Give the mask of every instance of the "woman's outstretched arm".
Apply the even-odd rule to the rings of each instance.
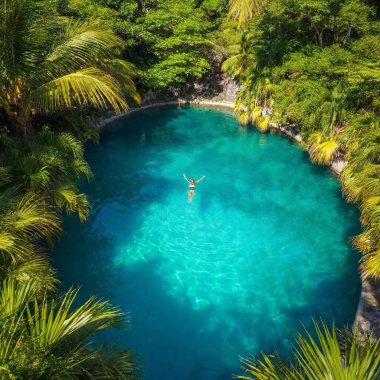
[[[195,182],[197,183],[201,182],[205,177],[206,179],[206,176],[203,176],[198,180]]]
[[[183,176],[185,180],[189,183],[190,183],[190,182],[186,176],[185,172],[184,174],[183,172]]]

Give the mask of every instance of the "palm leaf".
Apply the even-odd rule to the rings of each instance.
[[[223,62],[222,66],[222,70],[227,73],[227,74],[233,78],[237,77],[242,73],[244,69],[244,65],[241,54],[236,54],[238,55],[233,55],[228,58]]]
[[[77,351],[83,349],[86,345],[86,339],[91,335],[100,330],[110,326],[118,326],[122,320],[122,313],[118,310],[110,306],[107,302],[99,301],[92,297],[73,311],[72,306],[78,294],[78,290],[70,289],[59,302],[54,301],[50,301],[45,297],[40,301],[36,300],[32,305],[27,307],[28,320],[27,323],[33,346],[36,348],[44,348],[61,343],[65,340],[73,341]]]
[[[288,365],[280,360],[277,356],[268,356],[264,354],[262,360],[253,359],[243,360],[244,369],[247,375],[238,377],[242,379],[273,380],[323,380],[375,380],[379,378],[380,374],[380,357],[378,354],[380,346],[380,342],[375,342],[371,339],[364,343],[358,340],[348,331],[339,335],[346,338],[342,345],[339,341],[336,328],[333,326],[331,331],[324,322],[321,326],[314,322],[315,332],[313,336],[307,331],[302,335],[298,336],[295,352],[295,365]]]
[[[57,286],[59,282],[55,275],[55,272],[52,268],[47,258],[41,255],[30,254],[27,260],[23,261],[17,261],[16,263],[12,263],[4,268],[3,275],[5,278],[17,280],[18,283],[29,283],[31,287],[31,290],[37,293],[48,291],[50,292],[56,290]]]
[[[270,118],[267,116],[259,116],[255,118],[254,126],[262,133],[264,133],[268,131],[269,130],[269,126]]]
[[[60,220],[56,214],[56,213],[48,209],[44,201],[40,198],[33,194],[26,194],[9,213],[6,214],[3,219],[4,223],[12,229],[18,234],[23,235],[27,235],[28,237],[37,239],[44,238],[52,239],[61,229],[60,224]]]
[[[118,81],[121,89],[126,96],[134,100],[136,104],[141,105],[141,97],[137,91],[136,86],[133,80],[140,73],[138,69],[134,65],[129,62],[119,59],[110,59],[103,61],[102,69],[107,72]]]
[[[250,118],[249,112],[247,111],[242,111],[238,112],[238,114],[237,119],[239,123],[239,124],[244,125],[248,125]]]
[[[99,24],[92,21],[74,20],[70,19],[56,39],[50,51],[45,60],[45,67],[42,67],[42,73],[45,69],[51,72],[52,76],[60,76],[80,69],[84,66],[88,66],[95,65],[101,59],[108,59],[114,56],[115,52],[115,48],[121,48],[124,44],[122,40],[118,37],[110,30],[106,30]]]
[[[60,209],[65,209],[68,214],[72,213],[77,212],[81,221],[84,222],[87,218],[90,211],[90,205],[87,198],[84,193],[79,193],[75,187],[71,185],[72,186],[62,186],[55,189],[54,188],[52,192],[55,202]]]
[[[360,266],[360,270],[363,278],[380,278],[380,249],[378,249],[367,254],[362,258]]]
[[[21,283],[11,278],[9,278],[4,280],[1,284],[0,295],[0,317],[6,317],[16,313],[21,309],[25,308],[26,301],[29,300],[33,292],[32,286],[30,282]]]
[[[375,223],[379,223],[380,221],[380,196],[376,196],[368,199],[362,204],[361,209],[362,213],[361,216],[361,220],[364,225]]]
[[[334,158],[337,151],[339,147],[339,145],[335,140],[331,139],[326,141],[325,141],[316,146],[314,150],[311,155],[312,161],[319,164],[330,164]]]
[[[365,231],[353,238],[353,244],[360,252],[364,253],[368,253],[374,250],[375,249],[373,244],[371,241],[371,237],[368,230],[366,231]]]
[[[96,380],[110,379],[119,380],[126,380],[141,379],[138,375],[138,369],[134,360],[132,353],[129,351],[116,352],[116,347],[112,346],[111,347],[101,348],[96,352],[94,356],[90,358],[81,364],[80,369],[81,372],[85,371],[86,372],[91,373],[91,379]]]
[[[262,359],[252,358],[241,358],[243,365],[244,371],[249,374],[247,376],[241,375],[235,378],[250,380],[254,379],[261,380],[303,380],[302,377],[299,377],[296,371],[291,367],[286,366],[284,362],[276,355],[271,355],[269,356],[263,353],[262,354]]]
[[[259,13],[263,7],[266,1],[264,0],[230,0],[229,5],[228,16],[236,20],[239,27],[243,29],[252,18],[253,18],[254,14]]]
[[[30,105],[40,113],[47,114],[66,109],[70,109],[77,105],[82,106],[92,106],[96,108],[106,108],[110,105],[118,114],[123,110],[127,110],[128,106],[121,92],[121,90],[117,82],[112,76],[97,68],[92,67],[80,70],[60,77],[44,84],[32,92],[30,96]]]

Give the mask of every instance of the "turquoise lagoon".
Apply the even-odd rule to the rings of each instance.
[[[59,244],[55,262],[65,286],[82,284],[82,297],[93,294],[110,300],[129,314],[130,326],[129,330],[108,332],[100,338],[114,341],[136,352],[146,380],[215,380],[230,379],[233,373],[239,372],[239,355],[258,354],[262,350],[290,355],[295,331],[312,325],[312,318],[323,318],[340,326],[353,321],[358,300],[360,286],[357,271],[358,256],[350,247],[349,238],[359,231],[357,210],[343,201],[338,181],[325,168],[312,165],[305,152],[285,138],[277,135],[263,135],[252,129],[240,127],[229,112],[205,109],[172,107],[156,109],[134,114],[118,121],[104,129],[100,145],[87,147],[87,156],[96,178],[82,188],[89,195],[93,208],[87,223],[81,224],[73,217],[65,222],[65,234]],[[183,172],[196,178],[206,175],[206,179],[197,186],[196,195],[192,204],[187,201],[187,184],[182,177]]]

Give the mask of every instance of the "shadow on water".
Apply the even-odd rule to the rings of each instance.
[[[254,322],[236,310],[228,310],[224,320],[213,321],[213,316],[218,310],[222,311],[223,305],[214,304],[197,310],[184,294],[180,300],[172,296],[167,284],[159,274],[160,259],[128,265],[109,265],[110,261],[106,256],[112,252],[112,242],[104,238],[86,237],[85,234],[77,239],[88,239],[83,243],[87,248],[86,252],[77,252],[69,250],[68,260],[64,268],[67,287],[72,282],[82,284],[82,298],[92,294],[111,300],[113,304],[118,305],[130,315],[131,329],[123,331],[113,331],[100,338],[109,341],[119,342],[122,347],[126,345],[140,356],[144,373],[147,379],[184,380],[192,380],[229,379],[233,373],[239,373],[239,362],[238,355],[259,355],[259,350],[269,353],[278,352],[283,355],[289,355],[289,347],[293,346],[296,330],[302,331],[302,324],[309,328],[313,325],[310,317],[323,318],[330,324],[333,318],[339,327],[352,322],[354,315],[350,316],[351,320],[340,310],[346,310],[346,304],[357,301],[359,293],[359,281],[352,282],[357,273],[349,273],[339,278],[318,283],[308,294],[308,305],[280,309],[278,313],[280,320],[267,318],[263,309],[262,318]],[[328,295],[334,292],[342,295],[339,305],[332,305]],[[165,372],[169,367],[170,373]]]
[[[217,326],[210,328],[210,319],[215,307],[209,307],[202,310],[193,310],[186,298],[179,300],[170,295],[163,280],[156,272],[160,261],[141,262],[133,265],[113,267],[107,266],[108,260],[105,256],[112,250],[112,243],[105,238],[92,239],[90,246],[86,241],[87,254],[76,256],[80,252],[70,251],[62,273],[66,281],[65,286],[82,284],[80,296],[82,300],[93,294],[106,299],[119,306],[130,316],[131,329],[108,331],[97,338],[102,341],[119,343],[123,347],[127,347],[135,352],[147,379],[188,380],[230,379],[232,372],[238,369],[238,352],[233,359],[234,364],[224,362],[225,352],[229,344],[223,339]],[[170,373],[165,372],[170,367]],[[183,347],[179,352],[178,346]]]
[[[299,333],[305,336],[306,329],[315,339],[316,337],[314,326],[314,321],[320,324],[323,320],[331,327],[334,323],[337,328],[343,328],[352,326],[355,316],[354,312],[349,316],[341,310],[348,308],[354,310],[359,300],[360,290],[360,282],[358,274],[356,270],[350,270],[350,273],[346,273],[342,276],[343,280],[340,278],[319,282],[313,289],[309,291],[307,296],[309,301],[307,305],[286,307],[279,308],[279,312],[280,320],[274,319],[263,319],[260,324],[260,330],[254,340],[256,347],[260,347],[260,351],[255,350],[238,353],[245,358],[253,355],[258,358],[261,358],[261,352],[268,354],[278,353],[283,360],[288,361],[293,359],[293,351],[296,346],[296,338]],[[341,296],[338,303],[332,304],[328,297],[332,292]],[[248,325],[247,328],[242,327],[243,333],[249,330]],[[286,331],[283,330],[285,325]]]
[[[218,379],[223,372],[231,374],[231,364],[223,361],[226,344],[217,328],[210,328],[211,306],[202,310],[193,310],[186,298],[179,300],[170,295],[162,279],[157,273],[158,260],[145,263],[141,263],[128,267],[119,267],[117,284],[118,288],[114,288],[113,300],[131,312],[132,318],[132,329],[122,333],[114,331],[114,337],[127,342],[132,340],[137,344],[132,348],[143,356],[146,369],[145,374],[147,379],[168,379],[201,380]],[[149,330],[144,330],[141,326],[148,326]],[[170,373],[165,372],[170,368]]]

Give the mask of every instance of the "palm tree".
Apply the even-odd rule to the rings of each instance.
[[[137,378],[137,371],[130,352],[126,351],[118,353],[104,347],[96,348],[89,344],[89,338],[99,331],[111,327],[117,327],[125,325],[125,318],[119,310],[111,306],[106,302],[98,300],[92,297],[74,309],[73,305],[76,301],[78,290],[71,289],[59,298],[52,298],[45,293],[41,295],[36,292],[33,279],[21,282],[11,278],[7,278],[0,283],[0,378],[5,379],[71,379],[108,379],[131,380]]]
[[[84,151],[82,143],[69,132],[53,132],[47,126],[26,141],[20,139],[3,136],[4,146],[4,151],[0,156],[0,162],[3,172],[6,173],[7,182],[2,184],[6,187],[10,183],[19,190],[40,195],[50,204],[61,210],[65,210],[69,213],[77,212],[82,222],[86,220],[90,207],[86,196],[78,191],[75,183],[83,178],[89,179],[93,176],[88,164],[84,159]]]
[[[294,362],[289,364],[283,361],[276,355],[269,356],[264,354],[262,359],[250,358],[242,359],[245,375],[235,376],[240,379],[273,380],[320,380],[324,379],[339,380],[377,380],[380,375],[380,357],[379,353],[380,343],[370,340],[360,341],[348,331],[340,334],[334,327],[330,330],[324,322],[321,327],[315,324],[316,340],[307,330],[305,336],[298,336]]]
[[[15,280],[19,283],[29,283],[31,290],[37,295],[41,295],[47,292],[52,294],[57,291],[58,281],[46,255],[34,253],[30,253],[26,260],[18,260],[15,262],[10,262],[4,257],[2,266],[0,266],[0,281],[6,279],[11,279]]]
[[[327,121],[326,125],[322,125],[322,130],[312,133],[309,138],[310,151],[309,150],[312,161],[318,164],[325,165],[331,164],[332,161],[339,156],[341,147],[339,140],[340,136],[348,124],[348,116],[347,112],[344,108],[344,94],[340,88],[334,88],[331,93],[329,101],[324,103],[321,108],[321,109],[316,112],[327,117]],[[320,119],[314,113],[309,119],[315,122]],[[323,111],[327,105],[330,111],[325,116]]]
[[[362,213],[361,218],[361,222],[364,227],[364,231],[353,239],[354,244],[364,255],[360,267],[363,278],[373,277],[380,278],[380,215],[379,211],[380,207],[380,138],[379,119],[374,114],[366,113],[353,120],[345,133],[348,148],[347,155],[348,164],[341,176],[341,180],[343,187],[343,191],[348,201],[359,204]]]
[[[331,163],[335,158],[339,148],[339,143],[338,143],[334,133],[331,133],[327,136],[320,132],[315,132],[310,136],[308,141],[310,145],[310,149],[309,150],[312,161],[318,164],[323,165],[327,165]]]
[[[131,77],[136,73],[133,66],[116,58],[123,45],[123,41],[94,21],[75,21],[58,16],[56,12],[56,1],[22,0],[0,0],[0,110],[5,114],[8,125],[15,132],[27,135],[33,119],[39,115],[47,115],[63,110],[68,110],[78,107],[112,108],[117,112],[128,108],[124,93],[139,102],[139,97]]]
[[[1,193],[0,198],[0,252],[2,255],[2,260],[6,263],[10,261],[14,263],[19,263],[24,261],[38,251],[38,243],[44,239],[49,243],[53,242],[54,238],[60,231],[60,220],[55,210],[44,200],[40,197],[32,193],[22,194],[16,192],[11,189]]]
[[[2,136],[3,147],[0,156],[0,247],[4,266],[17,263],[22,264],[27,258],[40,257],[40,242],[44,240],[52,247],[56,236],[61,230],[60,212],[65,210],[68,214],[77,213],[81,221],[85,221],[90,210],[89,203],[86,196],[79,191],[75,183],[83,178],[91,179],[92,173],[84,157],[83,144],[69,132],[54,132],[45,127],[26,140],[21,138]]]
[[[232,18],[236,20],[239,28],[242,29],[246,27],[249,21],[253,18],[254,14],[260,13],[262,9],[266,2],[266,0],[230,0],[229,5],[228,15]]]
[[[234,40],[226,49],[226,53],[228,54],[228,58],[223,62],[222,66],[222,70],[229,76],[240,81],[244,81],[243,75],[247,75],[246,71],[248,67],[252,67],[254,64],[252,56],[250,53],[250,43],[252,35],[246,31],[237,32],[229,28],[224,32],[234,36]]]

